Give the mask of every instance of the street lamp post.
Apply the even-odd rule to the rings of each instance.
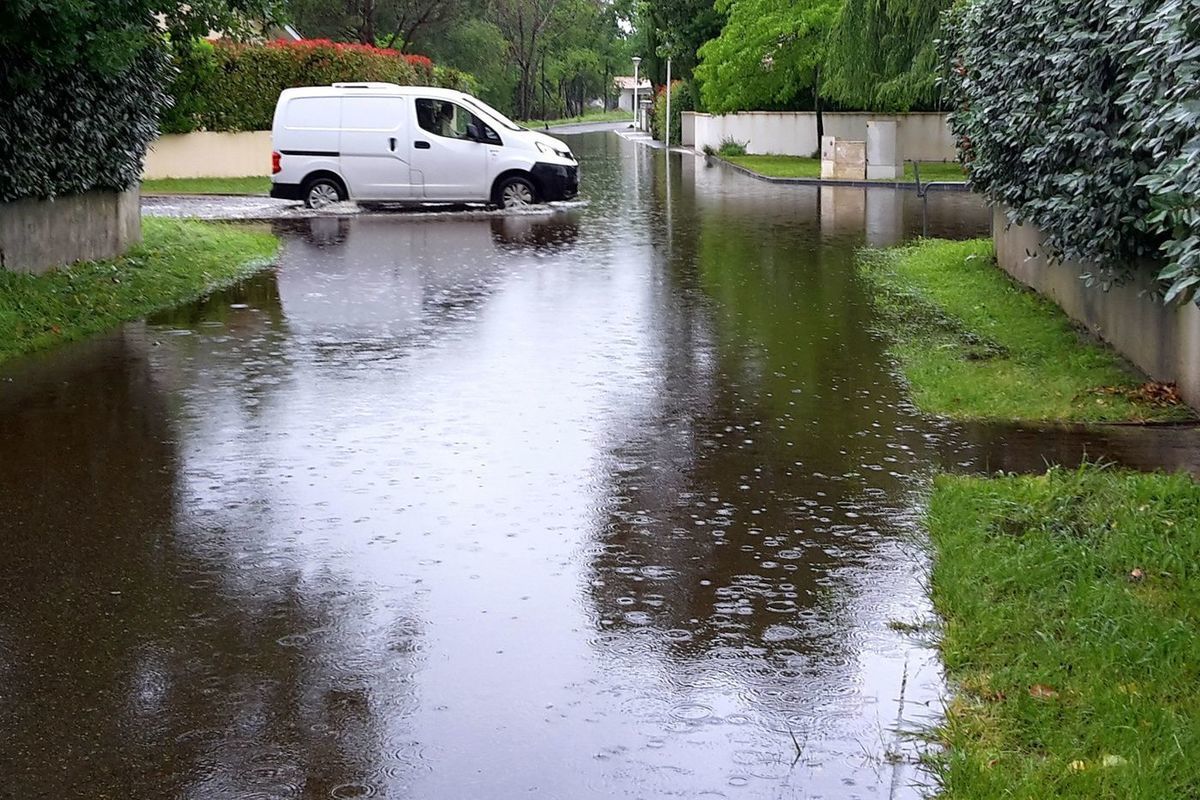
[[[670,143],[671,119],[671,58],[667,57],[666,88],[666,109],[664,125],[664,145],[669,151]]]
[[[635,69],[633,92],[633,112],[635,117],[634,124],[634,129],[639,129],[640,122],[639,105],[638,107],[639,94],[638,90],[639,86],[639,69],[642,58],[635,56],[632,59]]]

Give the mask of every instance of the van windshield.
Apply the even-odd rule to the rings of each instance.
[[[511,130],[519,131],[526,129],[520,126],[503,114],[482,101],[470,96],[464,96],[463,100],[469,104],[474,106],[492,118],[501,125]]]

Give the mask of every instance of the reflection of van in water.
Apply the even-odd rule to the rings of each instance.
[[[311,208],[342,200],[399,203],[488,203],[509,208],[575,197],[579,187],[578,165],[568,146],[559,140],[521,127],[477,98],[453,90],[382,83],[338,83],[331,86],[285,89],[278,100],[273,125],[272,197],[304,201]]]

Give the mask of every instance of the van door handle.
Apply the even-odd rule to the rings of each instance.
[[[391,151],[394,152],[396,148],[396,138],[392,137],[394,138],[389,138],[389,146]]]
[[[431,149],[430,143],[426,141],[416,141],[413,146],[417,149]]]

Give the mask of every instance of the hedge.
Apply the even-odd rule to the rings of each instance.
[[[409,85],[437,84],[467,91],[474,87],[470,77],[456,71],[435,67],[429,58],[366,45],[334,43],[328,40],[304,40],[297,42],[274,42],[256,45],[201,41],[175,50],[175,62],[178,73],[168,89],[176,103],[163,117],[163,133],[185,133],[197,130],[222,131],[246,131],[270,129],[278,95],[284,89],[298,86],[327,85],[340,81],[378,81]]]
[[[169,75],[167,57],[161,40],[130,28],[120,32],[131,39],[118,48],[87,47],[71,38],[69,7],[37,5],[7,13],[0,41],[0,203],[26,198],[49,198],[98,190],[123,191],[137,182],[146,148],[157,132],[157,117],[169,100],[161,88]],[[64,40],[57,52],[44,40],[53,33]],[[111,31],[97,30],[97,20],[86,20],[98,40]]]
[[[670,125],[671,145],[680,145],[682,136],[682,112],[695,110],[695,93],[692,84],[684,81],[672,81],[670,89],[671,93],[671,121]],[[660,87],[656,95],[651,111],[650,123],[652,137],[661,140],[663,133],[663,123],[665,119],[667,94],[666,87]]]
[[[946,85],[955,109],[950,118],[970,180],[990,199],[1009,207],[1011,221],[1032,223],[1045,232],[1051,256],[1096,264],[1093,281],[1122,281],[1138,269],[1154,269],[1166,288],[1165,300],[1188,296],[1200,285],[1200,0],[968,0],[947,13],[942,55],[949,76]]]

